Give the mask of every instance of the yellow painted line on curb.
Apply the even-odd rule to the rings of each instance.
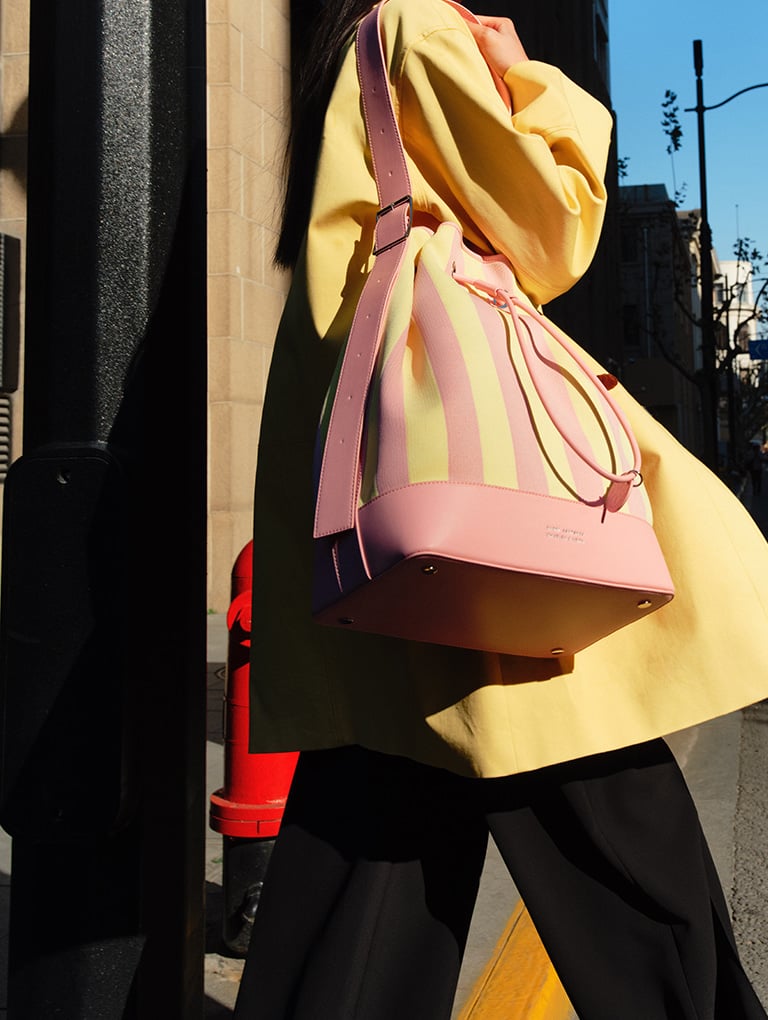
[[[569,1020],[575,1016],[572,1006],[538,936],[527,910],[520,900],[484,970],[457,1020]]]

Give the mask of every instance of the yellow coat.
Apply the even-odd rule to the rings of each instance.
[[[251,674],[251,750],[299,750],[356,743],[477,776],[505,775],[663,735],[744,706],[768,695],[768,546],[736,498],[620,388],[614,391],[631,420],[643,454],[643,476],[654,508],[655,524],[678,593],[671,605],[569,659],[552,662],[495,655],[322,628],[310,620],[313,497],[312,454],[321,405],[370,262],[376,191],[366,150],[354,53],[347,51],[328,110],[309,229],[277,338],[267,391],[260,441],[255,500],[254,620]],[[458,223],[474,245],[507,254],[526,293],[540,304],[567,290],[588,268],[601,230],[605,201],[603,178],[611,124],[607,111],[553,67],[533,61],[515,65],[505,76],[515,110],[511,119],[467,28],[443,0],[390,0],[383,13],[387,61],[411,171],[415,208]]]

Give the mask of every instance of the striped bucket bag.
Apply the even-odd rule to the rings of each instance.
[[[414,226],[408,174],[386,76],[377,7],[362,21],[357,38],[358,67],[381,209],[376,219],[374,267],[366,283],[326,403],[318,435],[313,615],[322,624],[416,640],[533,657],[567,656],[662,607],[674,596],[672,583],[652,526],[650,508],[641,478],[639,452],[629,424],[602,379],[594,374],[577,346],[536,310],[521,291],[504,256],[481,257],[465,246],[458,225]]]

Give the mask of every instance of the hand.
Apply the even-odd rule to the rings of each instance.
[[[488,64],[502,77],[509,67],[528,58],[512,21],[506,18],[478,16],[479,24],[467,21],[467,25],[474,37],[480,50]]]

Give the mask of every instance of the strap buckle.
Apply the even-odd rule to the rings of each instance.
[[[376,231],[377,233],[380,220],[387,214],[406,204],[408,205],[408,218],[404,233],[400,236],[389,242],[379,247],[374,244],[373,254],[378,255],[394,247],[407,239],[410,233],[413,220],[413,197],[409,194],[380,209],[376,214]]]

